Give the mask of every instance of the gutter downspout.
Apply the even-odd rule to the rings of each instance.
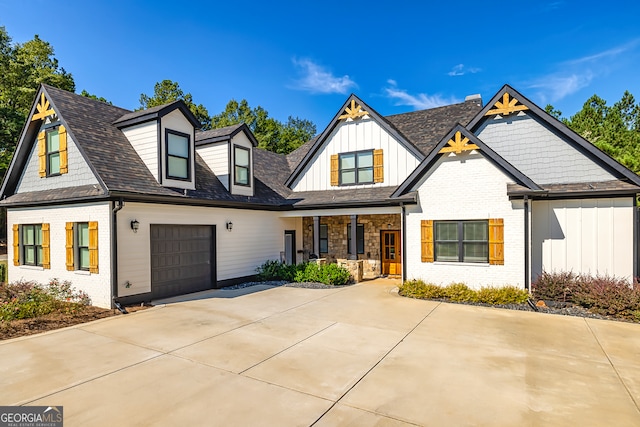
[[[640,214],[638,204],[638,195],[634,195],[633,200],[633,276],[632,280],[640,278],[639,265],[639,247],[638,249],[639,242]]]
[[[401,243],[402,253],[401,257],[402,267],[402,275],[401,280],[403,284],[406,279],[407,273],[406,250],[406,209],[404,204],[400,202],[401,212]]]
[[[117,251],[117,212],[121,210],[124,206],[124,201],[122,197],[117,202],[113,202],[111,230],[111,262],[112,300],[111,308],[116,308],[116,299],[118,295],[118,274]]]
[[[529,202],[528,195],[524,195],[523,201],[524,205],[524,266],[524,270],[525,278],[524,276],[525,289],[530,292],[531,291],[530,286],[529,260],[530,252],[529,220]]]

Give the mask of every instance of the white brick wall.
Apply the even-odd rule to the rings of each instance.
[[[26,280],[34,280],[40,283],[46,283],[53,278],[70,281],[75,288],[87,292],[91,298],[93,305],[109,308],[111,303],[110,244],[110,203],[106,202],[56,207],[7,209],[9,281]],[[86,222],[88,221],[98,221],[98,239],[99,273],[93,274],[83,271],[66,271],[65,228],[65,222]],[[51,269],[29,266],[13,266],[13,235],[12,230],[13,224],[40,224],[50,223],[50,241]]]
[[[441,285],[447,285],[453,282],[463,282],[474,289],[483,286],[502,286],[507,285],[524,286],[524,214],[522,201],[509,201],[506,193],[507,183],[513,181],[478,153],[457,155],[440,159],[417,187],[419,195],[419,206],[407,206],[406,237],[407,279],[418,278]],[[421,258],[421,220],[464,220],[498,218],[504,218],[505,258],[505,265],[497,265],[462,263],[422,263]]]

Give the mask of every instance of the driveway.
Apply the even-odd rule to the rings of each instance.
[[[63,405],[65,426],[133,425],[234,426],[391,426],[414,425],[443,426],[483,425],[496,426],[640,426],[640,325],[407,299],[394,294],[395,281],[379,280],[343,288],[326,290],[256,287],[238,291],[212,291],[208,298],[166,304],[151,309],[36,336],[0,342],[0,405]]]

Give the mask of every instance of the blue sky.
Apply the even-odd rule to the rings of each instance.
[[[485,102],[507,82],[543,108],[549,102],[568,116],[579,110],[586,99],[595,93],[614,104],[627,89],[640,100],[640,1],[552,1],[511,2],[451,1],[342,2],[260,1],[224,2],[190,1],[88,1],[0,0],[0,26],[5,26],[14,42],[26,42],[36,34],[53,45],[60,65],[73,74],[79,93],[83,88],[124,108],[138,108],[140,93],[152,94],[154,84],[166,78],[176,81],[212,114],[219,113],[230,99],[247,99],[251,106],[262,106],[274,117],[283,121],[290,115],[312,120],[321,132],[350,93],[355,93],[384,116],[462,101],[467,95],[480,93]]]

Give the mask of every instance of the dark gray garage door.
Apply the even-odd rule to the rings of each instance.
[[[215,226],[179,225],[151,225],[151,254],[152,298],[160,298],[205,290],[213,288],[215,283]]]

